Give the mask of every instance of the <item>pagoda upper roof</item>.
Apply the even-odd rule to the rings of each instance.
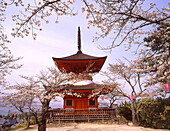
[[[66,73],[71,73],[69,72],[78,73],[85,73],[83,72],[90,73],[99,72],[103,65],[107,57],[108,56],[103,57],[99,57],[93,56],[86,54],[82,53],[81,48],[81,40],[80,31],[80,27],[78,27],[78,49],[77,53],[69,56],[58,58],[52,57],[52,58],[60,71],[64,71],[62,70],[64,69]]]
[[[93,56],[86,54],[82,53],[82,51],[78,51],[77,53],[72,55],[60,58],[57,58],[53,57],[53,60],[90,60],[103,59],[104,58],[105,60],[107,56],[103,57],[99,57]]]

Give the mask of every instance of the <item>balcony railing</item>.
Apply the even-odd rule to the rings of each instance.
[[[91,120],[97,120],[114,119],[116,117],[116,113],[115,109],[110,108],[98,109],[91,108],[87,109],[77,109],[73,110],[72,108],[67,108],[69,109],[49,109],[48,112],[48,119],[50,122],[55,121],[67,120],[71,120],[75,121],[76,120],[88,120],[88,122]]]

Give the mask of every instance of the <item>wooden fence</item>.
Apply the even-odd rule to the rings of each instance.
[[[102,109],[79,109],[81,110],[75,109],[77,110],[69,109],[71,110],[67,109],[66,110],[60,109],[49,109],[48,112],[48,121],[51,122],[56,121],[60,121],[58,122],[65,120],[65,121],[72,120],[70,121],[83,120],[87,120],[89,122],[91,120],[102,120],[109,119],[113,120],[116,116],[116,112],[115,109],[109,108],[106,108]]]

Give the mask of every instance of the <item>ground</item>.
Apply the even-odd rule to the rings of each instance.
[[[63,124],[65,125],[61,124],[60,127],[57,123],[57,125],[51,124],[48,125],[47,130],[48,131],[57,131],[55,130],[60,131],[167,131],[169,130],[158,129],[144,128],[144,127],[128,125],[110,124],[101,124],[79,123],[75,123],[69,124],[69,123],[67,124]],[[29,129],[22,129],[24,128],[16,130],[17,131],[37,131],[37,126],[33,126]]]

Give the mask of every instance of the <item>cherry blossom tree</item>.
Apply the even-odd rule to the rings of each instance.
[[[28,81],[29,85],[31,85],[31,89],[30,92],[26,90],[25,91],[26,94],[33,94],[34,97],[39,99],[42,105],[40,119],[38,123],[38,130],[41,131],[45,131],[46,129],[46,121],[48,116],[47,115],[49,107],[49,104],[52,98],[53,98],[56,96],[64,97],[66,95],[70,95],[78,97],[81,97],[81,95],[76,93],[72,93],[72,91],[70,90],[65,90],[58,92],[57,91],[61,90],[66,84],[68,80],[69,80],[73,77],[73,73],[68,73],[60,72],[55,68],[48,68],[48,70],[46,71],[42,71],[38,74],[34,76],[30,77],[24,76],[21,77]]]
[[[118,96],[121,96],[126,98],[131,101],[132,116],[132,120],[134,124],[137,124],[138,116],[136,108],[136,100],[141,98],[143,97],[147,97],[157,95],[156,88],[153,89],[155,90],[151,90],[151,87],[146,86],[145,73],[146,72],[142,72],[134,70],[135,69],[139,66],[132,61],[128,61],[129,64],[127,65],[123,62],[120,60],[119,59],[119,64],[109,64],[108,70],[110,71],[106,72],[103,72],[105,76],[109,77],[108,78],[107,82],[109,83],[116,82],[114,81],[121,83],[120,85],[115,88],[115,89],[117,92]]]
[[[74,2],[74,0],[63,1],[57,0],[51,0],[53,1],[48,0],[36,1],[37,0],[30,2],[32,1],[20,0],[12,0],[8,1],[4,0],[0,2],[0,52],[0,58],[1,56],[0,63],[0,85],[5,84],[5,76],[10,74],[10,73],[13,69],[17,69],[21,67],[21,65],[18,65],[13,63],[22,58],[14,58],[11,54],[11,52],[7,46],[7,45],[10,41],[5,33],[5,27],[3,27],[3,22],[6,20],[5,15],[6,9],[10,6],[15,6],[15,8],[19,8],[21,10],[19,14],[14,14],[16,15],[12,16],[12,21],[16,22],[16,27],[12,28],[13,33],[12,31],[11,35],[15,37],[21,37],[28,36],[30,33],[33,37],[33,39],[36,39],[37,34],[36,32],[37,30],[41,31],[42,30],[41,26],[41,22],[43,22],[44,21],[47,25],[49,22],[48,17],[55,14],[56,16],[56,21],[54,22],[58,23],[58,20],[59,16],[65,15],[69,15],[74,16],[76,15],[70,7]]]
[[[154,33],[156,27],[163,26],[169,26],[169,7],[159,8],[159,6],[152,2],[144,0],[112,0],[114,1],[106,0],[92,0],[94,1],[82,0],[85,5],[82,9],[82,12],[88,12],[86,17],[88,20],[88,28],[91,26],[97,26],[101,31],[96,38],[97,39],[107,37],[110,33],[114,33],[114,38],[112,35],[113,41],[110,47],[105,47],[105,49],[111,49],[122,44],[126,44],[126,48],[130,48],[132,43],[140,44],[139,40],[142,35],[150,35]],[[52,15],[56,15],[56,23],[58,23],[59,16],[68,15],[73,16],[77,15],[73,11],[75,0],[67,0],[63,1],[57,0],[43,0],[39,1],[35,0],[34,2],[29,2],[22,0],[17,1],[15,0],[11,0],[9,4],[7,1],[3,0],[2,4],[4,8],[9,8],[7,7],[14,4],[17,8],[22,6],[21,14],[17,14],[12,17],[12,20],[16,23],[16,27],[13,30],[12,36],[19,36],[24,37],[31,33],[35,39],[37,35],[34,31],[35,29],[42,30],[41,25],[42,21],[48,24],[49,22],[48,17]],[[121,37],[121,42],[118,42],[120,39]]]
[[[14,92],[9,94],[4,93],[4,97],[3,98],[5,102],[9,102],[11,104],[18,110],[24,114],[24,113],[28,111],[27,118],[28,119],[26,119],[28,123],[27,127],[29,127],[30,115],[28,114],[33,114],[37,119],[37,112],[34,105],[35,105],[34,102],[37,102],[37,97],[42,105],[41,110],[40,119],[38,122],[38,130],[41,131],[45,131],[46,129],[46,121],[48,116],[47,115],[50,101],[56,96],[64,97],[65,95],[69,95],[79,97],[81,97],[81,94],[75,93],[74,94],[71,90],[67,90],[59,91],[60,90],[67,85],[67,82],[74,77],[76,76],[72,73],[59,72],[56,68],[49,68],[45,71],[42,71],[38,74],[34,76],[20,76],[27,81],[26,84],[17,84],[13,86],[11,86],[5,89],[9,90]]]
[[[49,107],[49,104],[52,98],[56,96],[59,96],[64,97],[65,94],[77,95],[78,96],[77,94],[72,94],[71,91],[64,91],[59,93],[57,91],[63,88],[62,84],[66,84],[66,83],[72,76],[72,75],[61,72],[60,72],[54,68],[48,68],[48,70],[46,71],[41,71],[40,74],[36,75],[32,77],[22,76],[25,79],[30,83],[34,83],[35,87],[34,86],[35,92],[34,90],[32,91],[36,94],[36,98],[40,98],[39,99],[42,105],[41,113],[39,122],[38,123],[38,130],[41,131],[45,131],[46,129],[46,123],[47,115]]]
[[[144,38],[144,37],[154,35],[157,27],[162,26],[166,26],[169,31],[169,20],[170,16],[168,15],[169,11],[169,7],[165,8],[159,8],[159,6],[152,2],[148,4],[146,0],[113,0],[115,1],[105,0],[101,1],[97,0],[90,1],[86,0],[83,0],[85,7],[82,7],[82,12],[86,11],[87,13],[88,25],[88,29],[91,25],[96,26],[102,31],[97,33],[96,39],[103,38],[114,33],[112,44],[108,47],[104,47],[103,49],[111,49],[120,45],[124,44],[127,49],[131,48],[132,44],[137,44],[137,46],[143,45],[143,41],[141,41],[141,37]],[[3,11],[10,6],[16,5],[16,8],[21,8],[21,14],[17,14],[12,17],[12,20],[16,23],[16,27],[12,29],[13,31],[11,34],[14,36],[23,37],[31,34],[35,40],[37,35],[36,30],[42,30],[41,25],[43,21],[48,24],[49,22],[48,17],[52,15],[56,15],[56,23],[58,23],[58,18],[63,15],[69,15],[73,16],[77,14],[73,12],[72,6],[76,0],[69,0],[65,1],[55,0],[52,1],[48,0],[29,2],[23,0],[15,1],[16,0],[6,1],[5,0],[1,2],[1,10]],[[167,39],[167,32],[166,30],[156,35],[161,35],[162,39]]]
[[[7,46],[4,45],[6,44],[2,42],[0,38],[0,85],[4,86],[6,83],[5,76],[10,75],[12,71],[12,70],[20,68],[22,65],[19,65],[15,63],[17,61],[21,59],[21,57],[17,58],[13,58],[15,57],[11,54],[11,52]],[[3,37],[3,34],[1,33],[0,35],[2,35],[1,37]]]
[[[16,25],[16,27],[12,28],[13,32],[11,34],[12,36],[21,37],[27,36],[30,34],[32,35],[35,40],[37,35],[36,31],[38,30],[40,31],[42,30],[41,26],[42,22],[45,22],[47,24],[50,22],[48,18],[49,17],[52,15],[55,15],[56,17],[56,18],[55,22],[58,23],[59,22],[58,19],[60,16],[67,15],[74,16],[76,15],[70,7],[75,1],[76,0],[68,0],[64,1],[56,0],[42,0],[38,1],[38,0],[27,2],[29,1],[24,0],[20,0],[16,1],[16,0],[7,1],[3,0],[3,2],[4,8],[8,8],[8,6],[15,6],[15,8],[19,8],[21,13],[13,15],[12,17],[12,21],[14,21]]]
[[[126,50],[136,47],[136,53],[140,54],[140,58],[138,58],[139,62],[146,65],[144,70],[154,76],[149,78],[155,80],[151,84],[161,82],[162,85],[165,81],[169,83],[169,46],[169,42],[170,22],[169,24],[170,17],[169,13],[170,9],[168,3],[164,8],[159,5],[155,3],[157,2],[150,0],[109,0],[95,0],[91,1],[87,0],[82,1],[86,4],[81,10],[87,12],[86,18],[88,19],[88,29],[92,26],[96,26],[101,32],[97,31],[95,39],[96,40],[110,36],[112,39],[112,44],[107,47],[101,47],[101,49],[107,50],[111,50],[116,47],[124,44]],[[146,46],[145,42],[149,42]],[[154,69],[154,74],[153,72]]]
[[[169,31],[170,33],[169,27],[163,26],[160,27],[158,27],[158,28],[155,32],[155,33],[150,36],[147,37],[143,40],[146,42],[145,47],[147,47],[142,50],[141,49],[140,58],[137,60],[135,60],[136,64],[140,65],[139,66],[139,68],[135,70],[138,71],[143,71],[148,72],[149,76],[148,83],[148,85],[151,85],[158,84],[162,86],[166,83],[170,83],[170,70],[169,72],[170,62],[169,64],[170,58],[169,56],[170,52],[170,46]],[[167,36],[166,37],[162,37],[163,34]],[[143,66],[141,64],[142,62]]]
[[[20,59],[22,58],[14,58],[14,57],[11,53],[10,49],[7,46],[8,42],[9,44],[10,42],[8,39],[6,33],[5,35],[5,30],[2,24],[5,20],[5,14],[4,16],[5,9],[5,5],[4,7],[3,1],[0,1],[0,85],[4,86],[5,82],[6,84],[5,76],[9,75],[13,69],[17,69],[21,67],[23,65],[16,65],[18,64],[14,63]]]
[[[82,12],[87,11],[88,26],[95,26],[101,30],[101,32],[97,33],[97,35],[96,39],[103,38],[109,35],[110,34],[113,39],[112,44],[108,47],[103,48],[106,49],[111,49],[120,45],[124,43],[128,50],[132,45],[133,44],[141,44],[139,40],[142,36],[143,35],[149,36],[155,32],[156,27],[163,26],[169,26],[169,17],[170,19],[169,12],[169,7],[161,8],[153,2],[149,1],[151,3],[147,3],[149,2],[145,0],[112,0],[114,1],[108,0],[92,0],[94,1],[83,0],[84,4],[85,2],[85,7],[82,8]],[[163,35],[162,35],[162,37],[167,37]]]

